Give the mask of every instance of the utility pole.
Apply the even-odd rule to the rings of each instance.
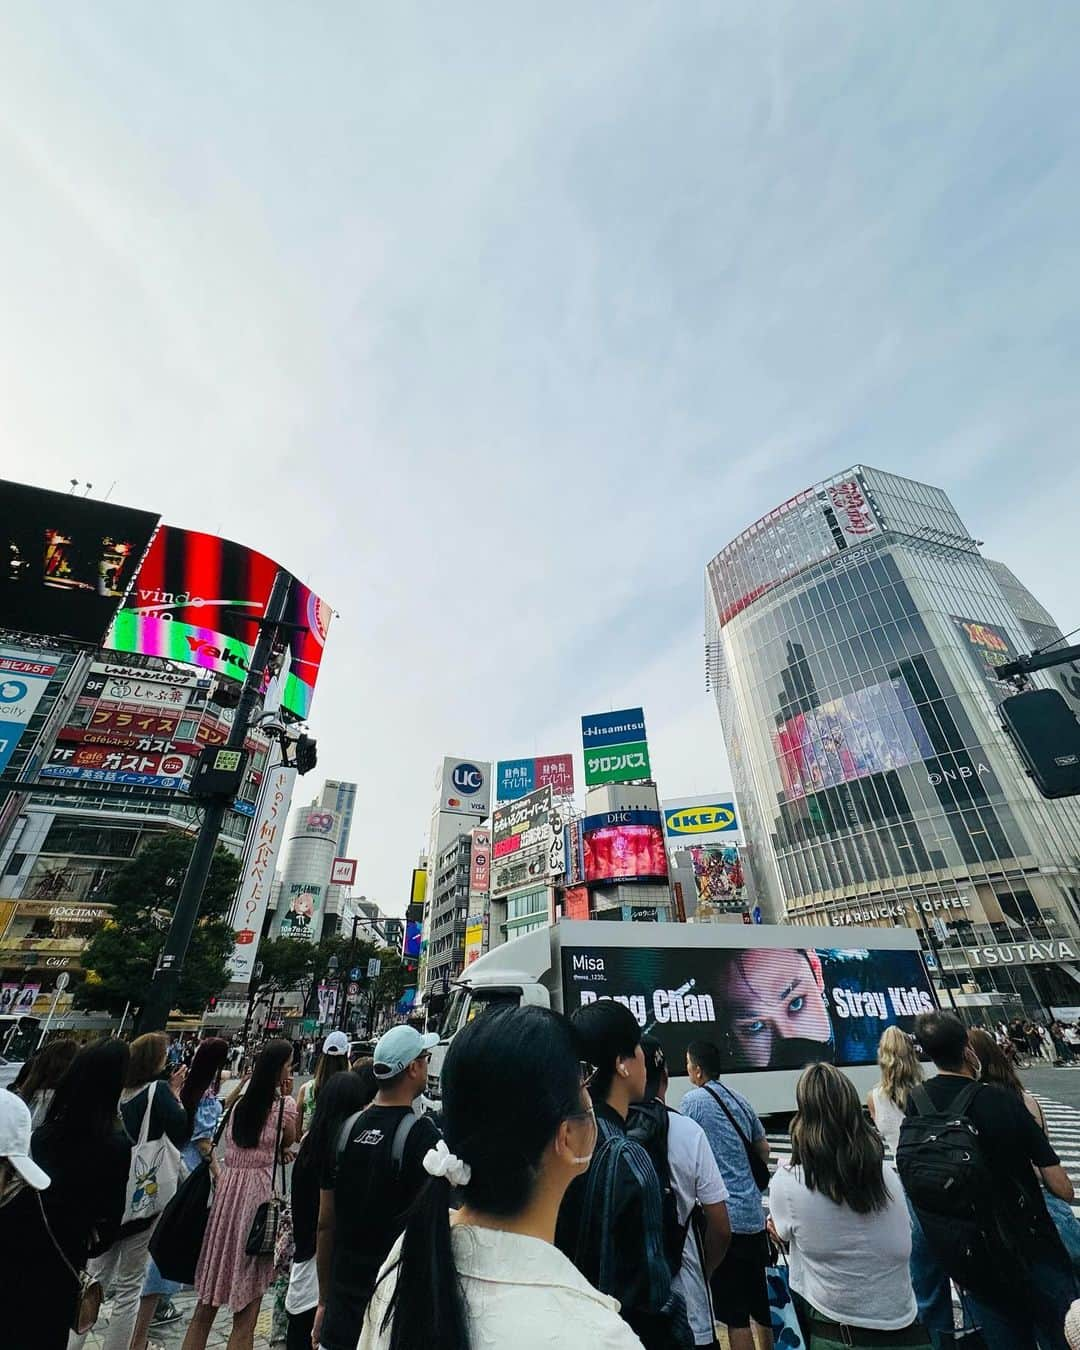
[[[166,941],[146,1001],[140,1011],[138,1029],[140,1033],[164,1029],[175,1000],[181,973],[199,911],[214,852],[231,795],[216,794],[206,801],[203,819],[176,905]],[[279,570],[276,575],[263,619],[259,620],[259,634],[242,689],[225,749],[242,751],[278,631],[284,625],[292,579],[290,574]]]

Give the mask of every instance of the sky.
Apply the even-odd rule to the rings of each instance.
[[[312,714],[321,767],[300,786],[305,801],[328,775],[360,784],[352,842],[360,891],[399,914],[429,827],[435,765],[446,754],[483,759],[579,750],[581,713],[644,705],[656,780],[666,798],[729,786],[721,729],[703,679],[703,566],[734,534],[800,489],[858,462],[942,485],[988,553],[1010,564],[1068,631],[1080,624],[1077,550],[1080,158],[1076,115],[1080,10],[1067,3],[640,3],[243,3],[49,5],[16,0],[0,8],[0,474],[63,490],[71,477],[188,528],[219,532],[275,556],[337,609]]]

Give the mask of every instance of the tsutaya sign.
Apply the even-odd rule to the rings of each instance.
[[[972,967],[991,967],[1005,965],[1022,965],[1053,964],[1059,962],[1074,962],[1078,959],[1076,945],[1072,942],[1059,939],[1047,941],[1034,941],[956,950],[945,949],[939,954],[946,969],[955,969],[964,965]]]

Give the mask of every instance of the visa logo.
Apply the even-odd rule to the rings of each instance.
[[[676,836],[718,832],[737,829],[737,820],[733,805],[719,803],[697,808],[676,808],[665,812],[665,822],[668,835]]]

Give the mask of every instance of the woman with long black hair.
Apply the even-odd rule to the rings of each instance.
[[[118,1235],[123,1214],[131,1144],[120,1125],[118,1106],[129,1063],[129,1047],[119,1040],[105,1040],[79,1051],[57,1085],[44,1123],[32,1134],[32,1158],[51,1176],[47,1192],[18,1194],[0,1209],[0,1248],[3,1252],[4,1307],[1,1339],[5,1345],[39,1347],[43,1350],[65,1350],[79,1292],[72,1270],[82,1272],[92,1251],[108,1248]]]
[[[423,1158],[431,1177],[385,1267],[368,1308],[358,1350],[417,1350],[428,1345],[444,1350],[477,1350],[484,1345],[513,1346],[515,1350],[546,1350],[571,1327],[574,1343],[598,1350],[640,1350],[640,1341],[619,1315],[617,1301],[596,1291],[553,1244],[558,1210],[569,1183],[589,1166],[598,1133],[586,1085],[592,1069],[581,1063],[573,1030],[565,1019],[543,1008],[499,1008],[473,1021],[452,1040],[442,1074],[444,1139]],[[450,1201],[455,1192],[461,1205],[450,1223]]]
[[[213,1150],[213,1140],[224,1111],[219,1096],[221,1075],[228,1049],[228,1042],[218,1037],[205,1037],[198,1044],[178,1098],[187,1123],[186,1138],[180,1152],[186,1174],[192,1171],[207,1157],[215,1178],[219,1174]],[[164,1279],[151,1256],[143,1285],[138,1312],[129,1350],[146,1350],[150,1325],[162,1325],[178,1320],[183,1314],[172,1303],[172,1296],[184,1287],[181,1282]]]
[[[295,1248],[284,1305],[288,1318],[287,1350],[310,1350],[319,1291],[316,1264],[316,1241],[321,1179],[333,1161],[343,1125],[354,1114],[362,1111],[374,1098],[377,1083],[367,1084],[356,1072],[337,1073],[325,1083],[319,1094],[310,1126],[302,1141],[293,1169],[291,1181],[291,1213]]]
[[[43,1123],[54,1094],[55,1089],[77,1053],[78,1046],[73,1038],[57,1038],[38,1050],[28,1062],[26,1070],[11,1089],[24,1100],[31,1112],[32,1124],[34,1128]]]
[[[292,1045],[286,1040],[270,1040],[258,1054],[251,1077],[231,1111],[231,1119],[225,1130],[226,1148],[222,1177],[216,1187],[195,1279],[197,1304],[183,1344],[183,1350],[204,1350],[218,1307],[226,1306],[235,1314],[229,1343],[232,1350],[251,1350],[260,1302],[273,1277],[274,1256],[248,1256],[244,1248],[258,1207],[272,1197],[274,1169],[282,1151],[292,1146],[296,1136],[296,1104],[290,1097]]]

